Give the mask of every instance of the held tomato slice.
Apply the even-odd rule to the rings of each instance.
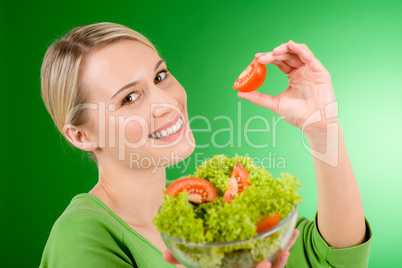
[[[265,79],[266,75],[266,66],[262,64],[259,63],[257,58],[255,58],[250,64],[240,75],[235,82],[233,89],[244,92],[248,92],[253,91],[260,87],[263,83]]]
[[[248,173],[240,163],[237,163],[237,164],[233,169],[232,175],[230,179],[228,187],[224,194],[223,201],[223,202],[230,203],[234,198],[236,194],[239,194],[244,191],[244,189],[250,185],[248,181],[249,174]]]
[[[183,178],[175,181],[168,186],[165,193],[171,196],[177,196],[180,192],[185,191],[189,192],[189,196],[188,200],[192,202],[198,203],[202,203],[206,201],[212,201],[217,197],[216,191],[213,185],[208,181],[204,179],[200,178]]]
[[[257,233],[261,233],[266,231],[272,228],[278,224],[280,219],[280,214],[273,214],[269,216],[263,216],[260,220],[256,225],[257,229]]]

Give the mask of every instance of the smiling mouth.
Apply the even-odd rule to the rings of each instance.
[[[183,121],[180,117],[177,122],[173,125],[164,129],[153,133],[149,135],[150,138],[157,139],[165,138],[176,133],[181,130],[183,123]]]

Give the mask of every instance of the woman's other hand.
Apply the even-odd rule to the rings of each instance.
[[[274,263],[270,264],[272,263],[268,261],[263,261],[259,263],[256,267],[257,268],[284,268],[287,263],[290,254],[290,250],[296,241],[299,234],[299,230],[295,229],[291,238],[286,248],[280,252],[280,253],[274,262]]]
[[[332,86],[330,74],[313,54],[305,44],[298,44],[292,41],[290,41],[275,48],[272,52],[262,53],[257,53],[256,56],[261,64],[266,64],[271,63],[277,66],[280,70],[286,74],[289,80],[289,87],[279,95],[273,96],[256,91],[250,92],[239,92],[237,96],[248,100],[255,104],[266,108],[281,116],[289,123],[303,130],[303,124],[308,117],[319,110],[328,118],[333,118],[337,117],[337,107],[335,103],[335,97]],[[317,129],[325,128],[325,123],[312,125]]]
[[[299,230],[295,229],[287,247],[282,251],[280,253],[274,263],[272,264],[268,261],[263,261],[259,263],[256,267],[257,268],[281,268],[285,267],[286,264],[290,254],[290,249],[294,244],[299,234]],[[169,263],[177,265],[178,264],[180,264],[175,258],[171,251],[170,250],[166,250],[163,255],[164,260]]]

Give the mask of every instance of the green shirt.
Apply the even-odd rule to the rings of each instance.
[[[162,252],[128,225],[113,212],[96,196],[89,194],[79,194],[73,198],[70,204],[54,225],[44,250],[40,267],[64,267],[73,268],[77,267],[94,268],[109,267],[171,268],[176,266],[167,263],[163,260]],[[296,228],[300,230],[300,234],[295,244],[292,248],[287,267],[367,267],[372,234],[367,222],[367,237],[366,242],[358,246],[345,249],[335,249],[328,246],[319,233],[315,221],[310,221],[304,217],[299,217],[297,223]]]
[[[365,218],[366,230],[365,242],[357,246],[343,249],[336,249],[328,245],[319,233],[317,225],[317,213],[313,222],[304,217],[299,217],[296,224],[296,227],[300,232],[299,236],[290,251],[290,255],[286,268],[301,267],[326,267],[349,268],[359,268],[368,267],[368,263],[371,243],[372,241],[372,232],[368,222]]]

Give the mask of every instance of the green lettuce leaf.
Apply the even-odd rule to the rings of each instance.
[[[202,163],[193,174],[186,176],[203,178],[212,183],[217,192],[217,198],[212,202],[207,202],[200,204],[193,204],[188,201],[188,195],[185,191],[174,197],[164,194],[165,202],[153,222],[157,227],[159,232],[164,232],[171,237],[176,237],[187,242],[199,243],[220,242],[226,242],[253,238],[256,234],[256,224],[262,216],[277,213],[281,214],[281,220],[293,210],[295,205],[301,203],[301,197],[296,191],[301,188],[299,180],[287,173],[282,173],[279,178],[275,178],[263,168],[256,165],[249,157],[237,156],[230,158],[225,155],[215,155],[214,157]],[[248,171],[250,185],[229,204],[222,201],[222,197],[228,186],[233,168],[238,162]]]

